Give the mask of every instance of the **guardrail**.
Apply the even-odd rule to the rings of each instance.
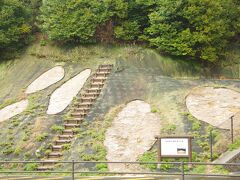
[[[240,179],[240,174],[214,174],[196,173],[192,173],[184,169],[187,167],[191,169],[192,168],[200,165],[209,166],[230,166],[239,167],[240,170],[240,163],[226,163],[222,164],[218,163],[214,163],[192,162],[120,162],[98,161],[77,161],[71,160],[73,161],[51,161],[51,162],[59,164],[69,164],[71,168],[71,170],[65,171],[36,171],[38,170],[30,171],[23,170],[21,171],[10,171],[12,170],[6,171],[0,171],[0,174],[33,174],[38,175],[42,173],[59,174],[66,173],[70,175],[73,180],[75,179],[75,175],[80,174],[87,174],[92,173],[90,174],[119,175],[127,174],[132,175],[130,174],[139,175],[172,175],[181,177],[182,180],[184,180],[186,175],[187,176],[205,176],[214,177],[212,176],[219,177],[235,177]],[[108,171],[84,171],[76,169],[76,165],[79,164],[101,164],[99,163],[112,164],[125,164],[152,165],[156,165],[156,168],[157,167],[155,171],[135,172],[130,172]],[[22,164],[35,163],[40,164],[45,162],[47,161],[0,161],[0,164]],[[161,165],[173,165],[177,167],[178,167],[178,171],[172,172],[165,172],[161,170]]]

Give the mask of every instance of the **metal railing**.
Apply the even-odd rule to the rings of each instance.
[[[70,168],[70,170],[64,171],[41,171],[37,170],[29,171],[23,170],[19,171],[13,170],[6,170],[4,171],[0,170],[0,174],[8,175],[11,174],[21,174],[19,175],[26,174],[32,174],[36,175],[45,174],[69,174],[73,180],[74,180],[76,175],[85,174],[83,175],[90,174],[94,174],[113,175],[149,175],[157,175],[161,176],[162,175],[177,176],[181,177],[182,180],[184,180],[185,176],[194,176],[225,177],[240,178],[240,174],[217,174],[195,173],[185,169],[191,169],[194,167],[202,165],[203,166],[227,166],[236,167],[240,169],[240,163],[223,163],[225,164],[218,163],[214,163],[192,162],[120,162],[98,161],[77,161],[71,160],[73,161],[51,161],[51,163],[64,164],[68,164]],[[98,164],[102,163],[110,165],[108,164],[123,164],[132,165],[136,164],[141,165],[155,165],[156,167],[155,171],[133,172],[129,171],[131,172],[125,171],[127,172],[113,171],[99,171],[93,170],[95,171],[87,170],[89,171],[78,170],[82,168],[76,168],[76,165],[91,164]],[[46,163],[46,161],[0,161],[0,165],[5,164],[21,164],[25,165],[30,163],[34,163],[39,164]],[[173,165],[177,167],[179,168],[173,172],[163,172],[165,171],[160,169],[162,165]]]

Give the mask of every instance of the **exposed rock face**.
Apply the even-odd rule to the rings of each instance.
[[[53,68],[44,73],[40,76],[34,81],[29,85],[26,91],[27,94],[33,93],[38,91],[41,90],[42,90],[59,81],[64,77],[64,71],[63,67],[59,66],[57,66]]]
[[[161,123],[159,119],[155,113],[151,113],[150,105],[140,100],[136,100],[129,103],[127,105],[118,115],[113,121],[112,127],[107,130],[105,137],[104,145],[107,147],[107,161],[137,161],[138,157],[144,153],[145,151],[149,150],[155,141],[155,136],[160,134]],[[119,164],[109,164],[110,171],[128,171],[135,170],[139,167],[135,165]]]
[[[21,113],[27,108],[28,104],[28,100],[22,100],[22,101],[15,103],[4,108],[0,110],[0,122],[4,121],[13,117],[16,115],[20,114]]]
[[[187,107],[192,115],[198,119],[206,122],[212,125],[220,128],[229,129],[230,127],[230,117],[240,112],[240,93],[233,90],[228,89],[224,88],[204,87],[200,87],[192,90],[186,99],[186,103]],[[239,122],[235,122],[235,126],[239,125]]]
[[[54,91],[50,98],[49,106],[48,107],[47,114],[56,114],[64,110],[71,102],[72,101],[74,96],[76,96],[83,86],[90,75],[91,74],[91,70],[90,69],[86,69],[71,79],[69,80],[60,87]]]

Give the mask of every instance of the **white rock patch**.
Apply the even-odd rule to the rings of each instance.
[[[238,112],[240,112],[240,93],[229,89],[223,88],[203,87],[199,87],[201,88],[196,88],[192,90],[186,99],[186,103],[187,107],[192,115],[198,119],[206,122],[212,125],[220,128],[229,129],[230,127],[230,117]]]
[[[59,66],[57,66],[53,68],[44,73],[40,76],[27,87],[26,93],[28,94],[36,92],[40,90],[42,90],[59,81],[64,77],[64,71],[63,67]]]
[[[60,87],[54,91],[50,98],[49,106],[48,107],[47,114],[56,114],[64,110],[71,102],[72,101],[74,96],[76,96],[83,86],[90,75],[91,74],[91,70],[90,69],[86,69],[71,79],[69,80]]]
[[[155,136],[159,134],[161,126],[160,121],[156,114],[151,113],[150,105],[140,100],[136,100],[129,103],[127,105],[118,115],[113,121],[112,127],[108,129],[105,135],[105,139],[104,144],[107,149],[107,161],[137,161],[138,157],[151,148],[151,147],[155,141]],[[135,170],[139,167],[135,165],[131,166],[126,164],[109,164],[109,171],[128,171]]]
[[[0,110],[0,122],[4,121],[15,116],[16,115],[20,114],[21,113],[27,108],[28,104],[28,100],[22,100],[22,101],[12,104]]]

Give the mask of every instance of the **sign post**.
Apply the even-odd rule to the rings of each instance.
[[[170,136],[162,137],[156,136],[158,147],[158,162],[161,162],[162,158],[168,157],[169,158],[188,158],[190,163],[191,161],[192,163],[192,141],[193,137],[191,136]]]
[[[231,121],[231,139],[232,143],[234,143],[234,139],[233,130],[233,119],[234,115],[230,117]]]

